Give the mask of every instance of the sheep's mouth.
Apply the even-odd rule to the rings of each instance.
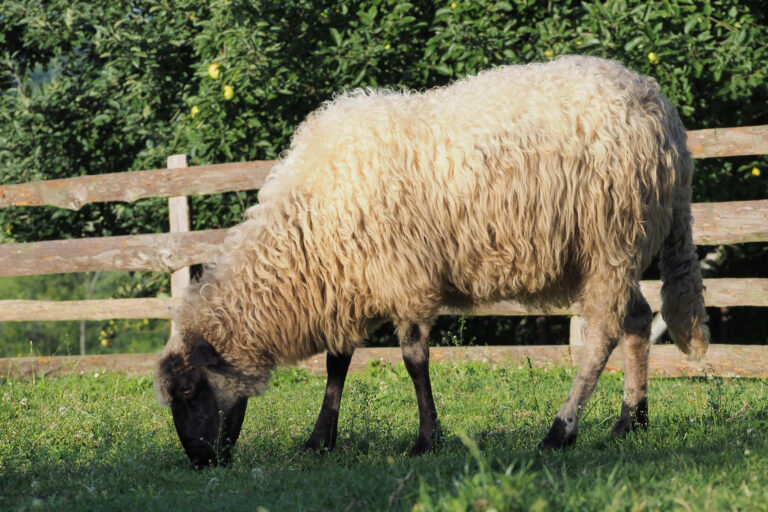
[[[207,444],[201,443],[191,446],[185,446],[184,448],[187,456],[195,469],[202,469],[210,465],[216,465],[218,464],[227,465],[231,459],[230,450],[226,450],[227,454],[229,455],[226,460],[219,454],[211,447]]]
[[[226,411],[221,411],[214,407],[215,413],[208,412],[201,417],[188,414],[190,411],[181,404],[171,407],[175,426],[185,453],[194,467],[200,469],[212,465],[228,466],[232,459],[232,450],[239,436],[244,418],[247,404],[247,398],[242,398]]]

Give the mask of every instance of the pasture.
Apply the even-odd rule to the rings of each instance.
[[[167,510],[172,509],[285,510],[768,510],[768,381],[708,376],[650,380],[650,428],[613,441],[608,432],[618,415],[622,390],[621,374],[605,375],[582,417],[577,445],[564,452],[539,453],[536,447],[571,386],[573,368],[492,367],[488,364],[445,362],[430,367],[442,432],[436,453],[417,459],[405,457],[417,428],[417,413],[412,384],[402,364],[379,364],[349,377],[342,402],[337,449],[324,455],[297,453],[307,438],[320,407],[325,380],[300,369],[278,369],[266,395],[251,399],[232,467],[193,471],[181,448],[168,411],[157,405],[151,377],[126,377],[117,373],[75,372],[66,377],[0,380],[0,510]]]
[[[630,5],[624,0],[601,2],[386,2],[282,2],[226,3],[101,2],[72,6],[70,2],[6,1],[0,35],[8,48],[0,74],[6,85],[0,110],[0,353],[18,358],[0,362],[0,512],[22,510],[475,510],[768,510],[768,272],[768,125],[766,121],[768,26],[759,2],[671,2]],[[169,332],[179,332],[182,295],[198,265],[210,263],[261,188],[292,140],[295,127],[323,102],[355,88],[425,91],[499,65],[548,62],[567,54],[610,57],[641,74],[654,77],[689,129],[686,143],[697,164],[693,178],[693,240],[704,263],[704,301],[710,312],[714,344],[696,369],[670,344],[651,347],[650,427],[615,441],[608,432],[619,415],[623,387],[615,356],[581,416],[578,442],[566,451],[539,453],[537,446],[570,389],[587,332],[579,308],[537,309],[512,300],[478,305],[460,313],[483,318],[498,340],[469,329],[466,339],[514,345],[489,348],[531,358],[526,362],[471,363],[470,354],[489,347],[433,347],[430,371],[440,425],[436,451],[421,458],[407,458],[418,424],[414,387],[388,334],[371,342],[397,354],[347,378],[340,416],[336,451],[299,454],[316,420],[326,382],[308,366],[276,370],[268,393],[251,399],[232,466],[194,471],[181,448],[169,411],[159,406],[148,369]],[[570,129],[558,122],[548,131],[537,121],[530,134],[560,170],[562,158],[618,140],[614,128],[627,125],[625,116],[596,144],[570,145],[595,112],[591,102]],[[569,218],[567,201],[544,202],[554,207],[548,216],[532,203],[526,211],[537,218],[509,241],[527,240],[542,219]],[[543,99],[535,115],[579,94],[550,95],[543,79],[510,97]],[[402,187],[400,176],[372,186],[369,199],[401,199],[422,186]],[[654,313],[661,309],[659,275],[654,264],[640,286]],[[347,165],[337,180],[300,180],[310,198],[322,190],[350,185]],[[432,123],[405,122],[389,127],[372,122],[373,132],[402,137]],[[507,215],[476,230],[496,251]],[[458,134],[478,132],[453,122],[460,100],[435,118]],[[335,166],[352,147],[358,160],[364,145],[346,143],[331,155]],[[144,367],[135,377],[115,372],[126,359]],[[487,109],[504,121],[502,133],[520,133],[499,107]],[[444,230],[434,230],[440,243],[426,254],[449,254]],[[488,125],[474,108],[464,117],[476,128]],[[467,361],[439,357],[446,348],[461,350]],[[562,252],[539,245],[528,253],[554,257]],[[335,233],[360,233],[320,221],[316,225]],[[469,213],[503,201],[472,200]],[[344,115],[340,124],[357,133],[363,125]],[[548,330],[545,315],[559,315],[557,332]],[[392,280],[398,265],[381,265],[386,281]],[[624,150],[639,141],[636,132],[618,147]],[[519,167],[484,158],[497,170]],[[625,226],[621,214],[602,227]],[[503,193],[503,183],[495,179],[488,191]],[[43,378],[41,367],[66,370]],[[453,183],[462,193],[474,178]],[[451,185],[439,175],[428,184]],[[318,130],[318,140],[337,130]],[[460,148],[452,135],[445,147]],[[621,160],[647,163],[646,157]]]

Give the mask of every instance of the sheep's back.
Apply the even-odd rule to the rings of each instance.
[[[633,74],[614,62],[573,56],[550,63],[499,68],[423,94],[380,91],[358,91],[343,95],[316,112],[297,130],[292,147],[259,197],[266,202],[303,194],[309,205],[320,250],[327,252],[360,297],[368,297],[372,309],[426,307],[424,297],[433,302],[452,294],[478,303],[510,296],[544,304],[572,301],[585,274],[599,271],[601,265],[627,266],[647,236],[643,227],[652,216],[664,216],[675,181],[674,170],[684,146],[684,133],[673,107],[662,97],[654,80]]]

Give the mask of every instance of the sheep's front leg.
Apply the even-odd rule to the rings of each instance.
[[[569,395],[554,421],[551,429],[539,445],[539,449],[562,449],[574,443],[577,435],[578,414],[593,393],[599,378],[611,353],[617,344],[617,340],[608,338],[602,322],[592,318],[587,318],[587,334],[583,356],[577,376]]]
[[[327,384],[323,401],[319,415],[313,431],[309,439],[302,447],[301,451],[312,450],[317,451],[324,448],[331,449],[335,446],[337,435],[339,410],[343,388],[350,362],[353,354],[345,354],[335,355],[328,351],[326,360],[327,376]]]
[[[620,418],[611,430],[611,434],[615,437],[623,436],[639,427],[647,429],[648,421],[647,387],[648,377],[648,366],[652,312],[650,307],[640,293],[636,292],[632,297],[623,326],[624,332],[620,342],[623,350],[625,381],[623,399]]]
[[[410,452],[410,456],[420,456],[433,450],[437,431],[437,414],[432,393],[429,371],[429,363],[428,326],[409,323],[399,327],[403,357],[406,368],[413,381],[416,393],[419,413],[419,434],[415,444]]]

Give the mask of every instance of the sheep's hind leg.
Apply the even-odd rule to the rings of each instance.
[[[434,450],[435,440],[437,433],[437,414],[432,393],[429,371],[429,355],[428,334],[429,330],[428,326],[411,323],[402,325],[399,329],[403,357],[406,368],[413,381],[416,393],[419,413],[419,434],[415,444],[408,455],[412,456],[419,456]]]
[[[327,384],[323,401],[319,415],[313,431],[309,439],[302,447],[302,451],[312,450],[331,449],[335,447],[337,435],[339,410],[343,388],[350,362],[353,354],[342,354],[338,355],[328,352],[326,360],[327,376]]]
[[[607,336],[604,322],[594,317],[587,317],[587,333],[583,356],[578,373],[569,395],[554,421],[551,429],[539,445],[539,449],[562,449],[574,443],[577,435],[578,414],[593,393],[599,378],[611,353],[618,341]]]
[[[623,350],[625,381],[623,399],[620,418],[610,432],[615,437],[623,436],[639,427],[647,429],[648,421],[647,387],[648,377],[648,364],[650,344],[649,340],[652,320],[652,311],[642,295],[638,292],[633,293],[623,325],[624,333],[620,341]]]

